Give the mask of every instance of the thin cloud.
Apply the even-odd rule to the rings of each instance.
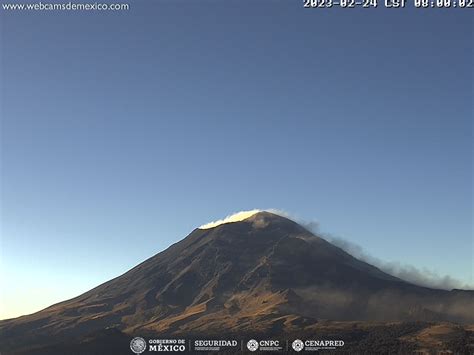
[[[305,225],[306,228],[336,246],[342,249],[356,258],[370,264],[391,275],[406,281],[417,285],[431,288],[451,290],[452,289],[474,289],[474,286],[465,283],[460,280],[447,275],[441,275],[435,271],[424,268],[419,268],[409,264],[405,264],[394,261],[387,262],[369,254],[363,247],[346,239],[323,233],[317,232],[320,229],[311,229],[311,226]]]
[[[434,271],[427,268],[420,268],[415,266],[394,261],[387,262],[369,254],[363,247],[346,239],[334,236],[330,234],[321,232],[319,222],[315,221],[307,221],[297,218],[293,219],[313,233],[345,251],[360,260],[368,263],[391,275],[411,283],[421,286],[438,289],[444,289],[448,290],[455,289],[466,289],[470,290],[474,289],[474,285],[466,283],[448,275],[442,275]],[[283,212],[286,216],[291,218],[289,213]]]

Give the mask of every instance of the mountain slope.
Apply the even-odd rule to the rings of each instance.
[[[435,290],[413,285],[391,276],[368,264],[358,260],[290,220],[267,212],[260,212],[241,222],[223,224],[210,229],[196,229],[184,239],[125,273],[75,298],[52,306],[34,314],[0,322],[0,349],[12,349],[18,344],[47,344],[58,337],[78,337],[108,328],[131,334],[200,334],[220,333],[224,329],[238,333],[288,333],[316,323],[322,319],[345,320],[398,321],[414,320],[437,321],[474,322],[474,313],[466,311],[474,309],[474,297],[472,292]]]

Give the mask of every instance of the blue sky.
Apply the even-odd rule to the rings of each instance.
[[[298,1],[133,1],[131,11],[116,13],[55,12],[0,13],[2,77],[1,168],[2,201],[1,245],[2,291],[1,318],[31,312],[80,293],[123,272],[187,235],[193,228],[239,210],[273,208],[284,210],[301,219],[319,221],[323,230],[362,246],[365,250],[383,260],[405,263],[449,275],[473,285],[472,183],[473,14],[463,10],[366,9],[362,10],[306,10]]]

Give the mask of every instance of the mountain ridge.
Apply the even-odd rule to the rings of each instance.
[[[474,308],[474,296],[469,292],[454,292],[417,286],[392,276],[369,264],[359,260],[288,218],[267,212],[259,212],[241,221],[226,223],[207,229],[196,228],[185,238],[134,267],[125,273],[74,298],[51,306],[31,315],[0,321],[0,340],[8,349],[21,339],[30,344],[45,344],[53,337],[78,337],[108,329],[116,329],[126,334],[219,334],[224,329],[238,333],[294,332],[302,327],[309,327],[325,319],[340,321],[431,321],[474,322],[474,316],[464,310]]]

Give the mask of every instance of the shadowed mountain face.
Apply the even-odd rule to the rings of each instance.
[[[368,264],[358,260],[290,220],[267,212],[260,212],[243,221],[225,224],[209,229],[196,229],[184,239],[120,276],[70,300],[52,306],[34,314],[0,322],[0,350],[10,350],[19,345],[40,346],[61,339],[75,338],[106,329],[131,334],[177,334],[186,335],[231,333],[238,334],[262,333],[275,334],[289,333],[313,326],[323,319],[346,321],[448,321],[464,323],[474,322],[474,295],[472,291],[454,291],[434,290],[413,285],[391,276]]]

